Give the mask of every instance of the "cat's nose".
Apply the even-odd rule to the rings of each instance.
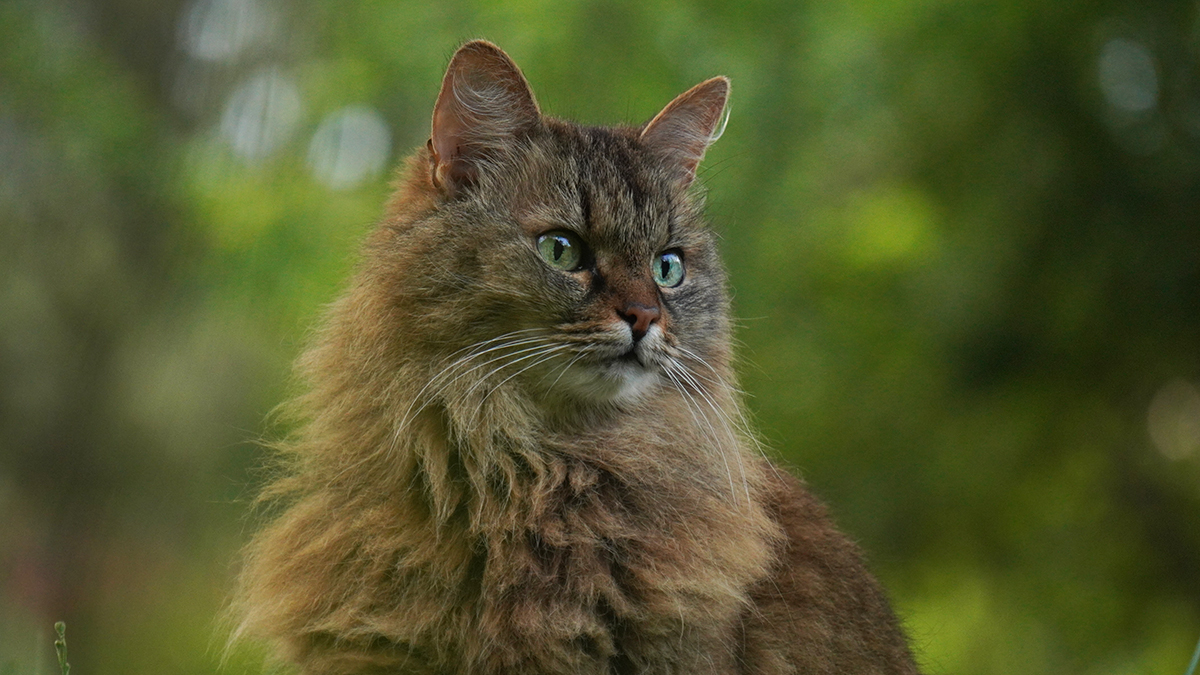
[[[636,343],[642,339],[651,326],[660,316],[660,309],[656,306],[649,306],[637,303],[629,303],[620,313],[621,317],[630,325],[633,339]]]

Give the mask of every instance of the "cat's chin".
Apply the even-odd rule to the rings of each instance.
[[[552,391],[548,393],[550,397],[566,396],[578,403],[587,405],[624,407],[634,405],[642,400],[660,384],[660,376],[657,368],[644,366],[637,361],[617,358],[600,364],[575,365],[563,374]]]

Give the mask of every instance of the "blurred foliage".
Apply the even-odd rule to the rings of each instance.
[[[0,672],[52,673],[52,621],[70,623],[72,662],[88,673],[208,673],[217,671],[222,638],[216,618],[229,589],[259,454],[252,442],[283,387],[307,326],[333,296],[388,193],[385,167],[424,141],[444,62],[460,41],[487,36],[515,56],[550,113],[594,123],[641,122],[687,86],[720,72],[734,79],[732,121],[701,174],[730,267],[751,408],[774,446],[832,505],[841,525],[861,541],[904,617],[929,673],[1182,673],[1200,628],[1200,8],[1194,1],[953,2],[949,0],[790,2],[444,2],[295,0],[8,0],[0,4]],[[262,672],[258,654],[235,652],[228,672]]]

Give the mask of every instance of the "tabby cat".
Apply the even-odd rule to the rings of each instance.
[[[586,127],[542,115],[523,75],[506,54],[490,43],[474,40],[453,55],[435,106],[430,141],[408,161],[385,217],[366,244],[359,270],[298,365],[307,392],[291,403],[298,431],[281,444],[283,467],[264,494],[277,513],[250,543],[240,581],[238,633],[267,641],[304,673],[553,674],[916,673],[914,662],[887,602],[852,543],[832,527],[823,508],[798,481],[766,460],[743,423],[731,367],[729,302],[713,236],[702,220],[700,198],[688,190],[701,159],[721,128],[730,82],[713,77],[682,94],[641,127]]]

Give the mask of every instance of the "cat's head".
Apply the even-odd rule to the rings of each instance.
[[[708,145],[719,135],[729,88],[726,78],[712,78],[683,93],[641,128],[586,127],[543,116],[522,73],[507,55],[490,43],[477,41],[464,45],[451,59],[434,112],[431,138],[417,161],[407,194],[427,205],[415,216],[393,226],[382,250],[396,253],[395,275],[412,340],[440,353],[428,391],[461,396],[519,384],[545,400],[621,406],[641,400],[661,387],[711,388],[728,360],[728,318],[724,276],[711,234],[702,222],[698,200],[687,191]]]

